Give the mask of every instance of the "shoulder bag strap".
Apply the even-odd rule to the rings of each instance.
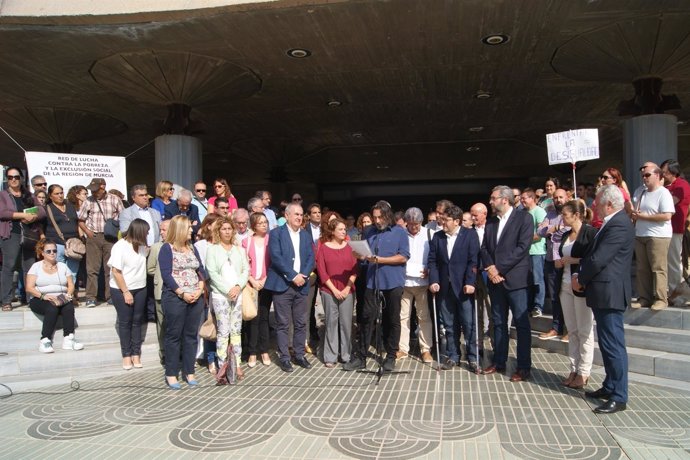
[[[46,207],[47,212],[50,219],[58,235],[62,241],[66,243],[64,236],[56,222],[53,215],[52,211],[49,203]]]

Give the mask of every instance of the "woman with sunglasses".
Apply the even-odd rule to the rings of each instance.
[[[0,249],[3,255],[3,263],[0,278],[0,299],[3,311],[11,311],[11,305],[13,285],[13,271],[20,261],[25,273],[35,262],[35,245],[25,243],[33,240],[38,241],[41,233],[40,224],[45,217],[45,209],[41,206],[37,206],[37,202],[23,183],[21,170],[16,167],[11,167],[6,170],[7,186],[5,190],[0,191]],[[22,246],[23,234],[25,242]]]
[[[607,168],[599,178],[599,187],[607,185],[615,185],[619,187],[624,199],[624,210],[630,215],[632,209],[632,205],[629,193],[619,170],[615,168]],[[603,219],[598,216],[597,210],[596,199],[592,204],[591,208],[593,211],[591,225],[597,229],[601,227],[603,223]]]
[[[231,192],[230,187],[226,179],[222,178],[216,178],[213,186],[215,195],[208,199],[208,214],[215,212],[215,200],[219,197],[224,197],[227,199],[229,207],[228,212],[230,215],[236,209],[238,209],[238,205],[237,200]]]
[[[165,206],[169,204],[174,201],[172,198],[174,194],[174,187],[172,182],[165,180],[161,180],[158,184],[156,188],[156,198],[153,199],[151,203],[151,207],[159,212],[163,217],[165,214]]]
[[[57,260],[57,246],[54,241],[41,239],[36,246],[36,254],[39,261],[33,264],[27,274],[26,291],[33,297],[28,305],[35,314],[43,316],[43,321],[39,351],[43,353],[54,353],[53,336],[55,332],[58,317],[62,316],[63,322],[63,341],[62,348],[66,350],[83,350],[83,345],[75,339],[74,332],[75,327],[74,312],[74,304],[70,301],[75,290],[72,275],[67,266]]]

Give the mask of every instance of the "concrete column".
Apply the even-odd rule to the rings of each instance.
[[[197,180],[202,179],[202,143],[200,139],[185,135],[161,135],[155,139],[155,173],[156,183],[162,180],[168,180],[185,188],[191,190],[194,184]]]
[[[660,164],[667,159],[677,159],[678,147],[677,117],[669,114],[654,114],[638,116],[624,121],[624,176],[631,194],[642,184],[638,168],[646,161],[651,161]]]

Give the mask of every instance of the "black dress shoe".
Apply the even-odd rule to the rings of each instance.
[[[283,360],[279,361],[279,368],[285,372],[293,372],[293,367],[290,362],[285,360],[286,361]]]
[[[394,356],[390,356],[385,359],[385,360],[382,367],[384,372],[390,372],[394,371],[396,362],[396,360]]]
[[[366,363],[363,359],[358,356],[353,356],[350,361],[342,365],[342,369],[345,371],[361,370],[366,368]]]
[[[307,359],[303,356],[304,357],[296,358],[294,360],[295,364],[305,369],[310,369],[312,366]]]
[[[626,403],[610,400],[596,408],[594,410],[595,413],[606,414],[611,414],[617,412],[626,410]]]
[[[481,375],[483,372],[481,368],[479,367],[474,363],[468,363],[468,370],[472,373],[476,374],[477,375]]]
[[[450,370],[454,367],[457,366],[457,363],[453,360],[449,358],[447,358],[441,365],[441,369],[444,370]]]
[[[601,388],[595,391],[586,391],[585,394],[588,397],[598,399],[606,399],[610,398],[611,394],[609,391],[604,389],[605,388]]]

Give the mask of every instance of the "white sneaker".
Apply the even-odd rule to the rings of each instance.
[[[47,338],[42,338],[39,345],[39,351],[43,353],[53,353],[54,351],[53,345],[51,340]]]
[[[82,350],[84,347],[82,343],[78,342],[75,338],[73,333],[72,333],[67,336],[64,337],[62,348],[65,350]]]

